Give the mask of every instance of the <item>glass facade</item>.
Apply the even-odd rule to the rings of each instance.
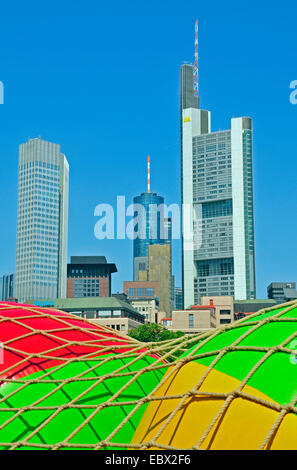
[[[194,282],[194,301],[198,304],[202,295],[234,295],[233,233],[232,181],[231,144],[231,130],[201,135],[193,138],[193,201],[195,210],[199,218],[198,224],[201,232],[201,243],[194,252],[194,259],[196,275]]]
[[[164,220],[163,211],[158,209],[158,207],[164,204],[164,198],[154,193],[144,193],[139,196],[134,197],[134,216],[138,218],[139,222],[136,224],[135,229],[139,236],[134,239],[134,257],[148,257],[148,246],[151,244],[162,244],[164,241],[164,237],[161,231],[161,220]],[[144,211],[138,211],[136,205],[141,205],[144,209]]]
[[[8,275],[6,274],[1,277],[0,278],[0,301],[4,301],[8,299],[13,297],[14,287],[14,275],[12,274]]]
[[[164,199],[163,197],[151,192],[152,193],[143,193],[139,196],[134,197],[133,201],[134,207],[134,217],[137,222],[134,229],[135,235],[133,247],[134,269],[134,280],[137,282],[139,271],[144,271],[148,269],[148,249],[149,245],[162,244],[160,245],[169,244],[171,247],[172,231],[172,219],[164,217],[165,213],[164,206]]]
[[[65,156],[61,154],[59,145],[43,141],[39,139],[30,139],[28,143],[20,145],[18,193],[17,245],[15,295],[20,302],[29,299],[66,297],[66,276],[67,254],[68,219],[68,164]]]
[[[150,288],[152,287],[147,288],[143,287],[137,288],[130,288],[130,287],[126,289],[126,293],[129,298],[136,298],[151,297],[155,297],[155,288]]]

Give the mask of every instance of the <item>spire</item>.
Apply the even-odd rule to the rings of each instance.
[[[148,156],[147,159],[147,191],[149,194],[150,190],[150,156]]]
[[[193,73],[193,82],[194,95],[197,97],[199,97],[199,77],[198,58],[198,20],[196,20],[195,27],[195,59]]]

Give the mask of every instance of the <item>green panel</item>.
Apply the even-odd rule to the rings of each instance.
[[[263,319],[274,316],[275,315],[285,309],[286,308],[279,308],[277,309],[271,310],[265,313],[258,315],[255,316],[251,318],[249,316],[248,318],[243,320],[242,323],[246,323],[263,320]]]
[[[294,308],[292,309],[286,313],[282,315],[281,314],[281,318],[297,318],[297,308]]]
[[[269,323],[264,325],[250,334],[243,340],[238,345],[242,346],[272,347],[280,344],[286,340],[290,336],[297,331],[297,318],[296,322],[281,322]]]
[[[197,355],[203,353],[222,349],[227,346],[230,345],[240,337],[252,328],[254,326],[243,326],[239,327],[233,328],[224,332],[224,331],[208,341],[201,347],[196,351]],[[183,355],[187,355],[198,346],[196,345],[191,348],[185,353]]]
[[[286,353],[275,353],[258,369],[249,381],[248,384],[260,390],[268,395],[277,402],[282,405],[290,403],[293,398],[297,395],[297,363],[292,364],[290,360],[290,355]]]
[[[43,380],[53,380],[74,377],[84,372],[83,378],[90,377],[98,377],[113,372],[126,365],[120,373],[125,373],[139,370],[153,363],[155,359],[147,356],[130,365],[133,358],[121,358],[110,361],[104,364],[100,361],[80,361],[66,364],[61,369],[53,368],[49,369],[50,374],[39,382],[28,385],[22,389],[23,384],[17,382],[4,385],[0,388],[0,397],[4,399],[0,404],[0,426],[12,416],[10,412],[1,411],[1,407],[20,407],[33,404],[36,400],[40,400],[37,406],[57,406],[67,404],[90,387],[93,388],[74,403],[78,405],[98,405],[106,401],[130,381],[133,375],[122,377],[110,377],[93,387],[96,381],[74,381],[63,385],[61,389],[57,391],[57,383],[42,383]],[[136,405],[122,405],[103,408],[76,435],[71,438],[70,443],[95,444],[108,437],[113,430],[125,419],[129,412],[133,410]],[[54,444],[64,440],[76,429],[94,412],[94,408],[90,409],[69,409],[65,408],[48,422],[44,428],[28,441],[33,444],[38,443]],[[0,442],[16,442],[25,438],[48,418],[54,414],[55,410],[32,410],[25,411],[0,430]],[[130,384],[113,402],[122,402],[138,400],[147,395],[157,386],[166,370],[166,368],[156,371],[145,372],[135,381]],[[131,439],[147,405],[143,405],[113,438],[111,442],[118,442],[129,443]],[[38,372],[26,377],[26,379],[40,378],[45,373]],[[94,371],[88,372],[89,368],[99,365]],[[44,398],[46,394],[55,391],[51,396]],[[10,397],[4,398],[12,392],[16,392]]]

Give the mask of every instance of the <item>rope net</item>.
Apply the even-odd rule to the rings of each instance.
[[[274,412],[256,449],[269,449],[287,416],[297,416],[297,395],[288,394],[283,400],[253,392],[252,384],[255,378],[264,374],[268,364],[272,368],[274,358],[280,356],[290,364],[297,380],[297,370],[291,360],[295,357],[294,341],[297,337],[297,302],[294,301],[255,313],[234,323],[207,332],[157,343],[142,343],[92,321],[49,308],[41,308],[0,302],[0,338],[3,348],[3,362],[0,366],[0,449],[109,449],[150,449],[169,450],[184,449],[195,450],[213,448],[215,437],[236,400],[258,405]],[[252,356],[252,362],[240,364],[241,377],[237,379],[236,386],[225,384],[219,390],[210,379],[213,374],[247,352]],[[207,401],[215,404],[215,409],[202,420],[197,414],[197,428],[194,424],[187,434],[180,438],[183,416]],[[180,385],[174,388],[177,376],[189,367],[190,378],[188,382],[181,376]],[[261,340],[261,331],[269,326],[271,331],[265,341]],[[196,376],[195,367],[204,367]],[[274,380],[279,380],[277,368]]]

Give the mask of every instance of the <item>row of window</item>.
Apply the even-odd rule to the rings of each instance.
[[[155,288],[131,288],[131,287],[126,289],[126,293],[128,297],[155,297]]]

